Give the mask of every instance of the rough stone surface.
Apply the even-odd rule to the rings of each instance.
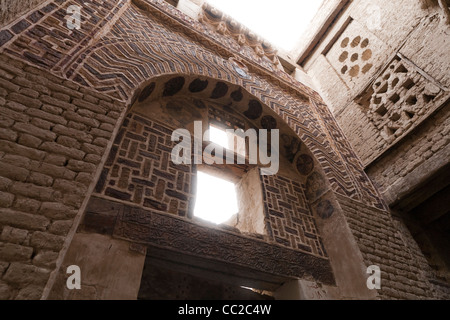
[[[78,86],[51,75],[47,72],[36,69],[26,75],[31,81],[24,80],[24,66],[2,54],[0,68],[0,80],[9,91],[4,96],[5,101],[1,107],[1,119],[8,120],[0,122],[0,263],[12,263],[7,271],[0,273],[0,298],[39,299],[48,278],[49,273],[55,266],[56,259],[74,218],[90,184],[106,145],[106,141],[111,137],[111,131],[101,131],[99,137],[92,130],[104,123],[111,124],[116,122],[117,116],[111,117],[104,114],[108,107],[102,107],[99,120],[94,120],[97,112],[82,108],[85,102]],[[81,144],[100,138],[95,148],[81,150]],[[23,95],[15,93],[16,86],[24,88],[34,86],[36,91],[22,91]],[[69,123],[83,125],[83,131],[67,127]],[[99,101],[111,102],[110,98],[96,93]],[[78,99],[79,106],[72,103],[72,99]],[[35,87],[39,82],[46,87]],[[89,118],[85,117],[87,111],[91,113]],[[63,97],[61,91],[67,95],[67,99]],[[8,286],[16,289],[8,290]],[[84,88],[86,94],[90,91]]]

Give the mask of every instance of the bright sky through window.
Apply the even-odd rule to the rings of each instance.
[[[209,129],[210,141],[216,143],[224,148],[232,150],[236,153],[244,157],[246,156],[245,147],[245,139],[233,133],[227,133],[224,129],[220,129],[212,125],[210,125]]]
[[[228,137],[226,131],[221,130],[213,126],[211,126],[209,127],[210,131],[210,141],[211,141],[225,148],[228,148],[229,146]]]
[[[310,22],[324,0],[225,0],[207,0],[207,2],[238,21],[260,36],[267,40],[275,46],[289,52],[294,49],[297,43]]]
[[[225,222],[234,214],[238,213],[238,209],[236,191],[234,184],[225,180],[212,176],[198,170],[197,175],[197,195],[194,212],[195,216],[214,223],[219,224]]]

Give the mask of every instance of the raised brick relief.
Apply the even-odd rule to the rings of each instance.
[[[404,135],[414,124],[424,118],[432,112],[436,106],[435,102],[439,99],[443,91],[435,84],[422,75],[416,67],[406,60],[396,55],[395,57],[377,79],[370,84],[365,93],[359,102],[364,108],[368,118],[379,130],[382,137],[389,143]]]
[[[133,203],[156,210],[184,217],[189,215],[189,202],[194,192],[191,182],[194,166],[176,165],[170,161],[172,148],[176,145],[171,140],[172,129],[135,114],[129,114],[125,120],[115,140],[95,190],[97,193],[120,200]]]
[[[241,53],[242,53],[253,58],[252,59],[257,61],[272,64],[274,70],[281,70],[282,68],[277,55],[277,50],[274,48],[267,42],[261,39],[255,34],[235,20],[213,7],[208,3],[204,3],[199,19],[199,21],[210,27],[219,34],[228,36],[234,40],[238,44]]]
[[[309,275],[321,282],[328,284],[334,284],[334,279],[328,259],[264,241],[253,237],[249,237],[227,231],[198,224],[176,217],[171,217],[153,210],[145,209],[125,204],[121,204],[103,200],[93,197],[88,207],[88,212],[94,206],[100,207],[95,203],[101,200],[103,208],[108,202],[115,208],[109,214],[116,222],[112,232],[114,237],[125,239],[190,256],[205,258],[212,262],[216,261],[227,265],[247,268],[254,271],[293,277],[303,277]]]
[[[262,176],[263,192],[266,215],[266,221],[269,231],[275,242],[293,248],[298,249],[321,256],[327,256],[325,251],[311,212],[308,207],[303,186],[296,181],[277,175],[275,176]]]
[[[317,94],[312,90],[299,83],[295,83],[296,88],[288,87],[289,94],[265,80],[263,75],[256,77],[252,68],[245,76],[238,72],[233,61],[222,58],[231,56],[229,52],[211,42],[205,43],[205,38],[212,37],[223,40],[219,33],[208,31],[206,26],[187,17],[163,1],[133,1],[130,6],[120,2],[110,10],[116,13],[112,19],[117,19],[108,33],[96,42],[89,38],[80,39],[82,45],[53,54],[66,58],[54,61],[52,71],[61,73],[84,86],[90,86],[104,93],[126,101],[140,85],[156,75],[171,73],[204,75],[240,85],[283,118],[295,131],[299,137],[305,144],[319,159],[321,166],[328,168],[325,172],[335,192],[358,198],[364,197],[355,189],[354,182],[349,176],[341,157],[331,148],[327,136],[320,133],[323,128],[318,122],[316,108],[327,108],[322,104],[299,103],[299,95],[306,95],[314,101],[321,101]],[[44,58],[32,59],[26,53],[27,49],[16,47],[21,37],[27,37],[27,29],[17,36],[11,38],[3,48],[7,54],[25,59],[29,63],[47,67],[52,64]],[[42,25],[47,26],[47,20],[52,21],[60,26],[64,17],[60,15],[55,16],[55,9],[58,13],[65,7],[61,5],[53,5],[48,8],[49,12],[42,20]],[[246,113],[247,118],[257,118],[261,115],[261,105],[252,101]],[[135,96],[142,100],[149,96],[155,88],[150,86]],[[25,48],[42,48],[44,39],[37,38],[31,41],[33,45]],[[228,92],[233,101],[242,101],[242,91]],[[205,84],[199,82],[190,87],[191,92],[197,94]],[[183,34],[172,32],[170,28],[174,26],[180,27],[179,23],[183,24]],[[337,130],[329,130],[333,137],[340,140],[342,136]],[[227,42],[230,50],[238,51],[239,46]],[[45,28],[40,25],[31,24],[30,28]],[[270,125],[274,121],[264,119],[264,123]],[[210,49],[197,45],[198,41],[204,44]],[[281,81],[276,80],[277,85],[287,85]],[[329,120],[322,124],[329,127]],[[219,86],[215,94],[221,94]],[[99,33],[95,27],[93,33]]]

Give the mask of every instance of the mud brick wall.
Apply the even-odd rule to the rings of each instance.
[[[338,196],[341,205],[353,234],[356,239],[366,265],[379,265],[381,272],[381,288],[379,292],[381,299],[420,299],[436,297],[442,298],[442,292],[434,292],[433,287],[428,281],[427,274],[428,267],[423,255],[416,246],[411,245],[414,241],[408,231],[402,232],[401,222],[397,222],[386,212],[362,205],[346,197]]]
[[[195,190],[191,180],[196,166],[176,165],[171,161],[171,152],[176,143],[171,141],[171,137],[173,130],[155,122],[144,118],[136,114],[129,114],[124,121],[116,138],[101,174],[100,180],[96,186],[95,192],[116,199],[141,205],[148,208],[173,214],[183,217],[191,216],[192,211],[189,207]]]
[[[447,152],[445,158],[448,159],[448,147],[450,143],[450,137],[449,133],[450,127],[450,102],[447,105],[430,117],[415,131],[413,135],[409,136],[396,146],[391,152],[369,167],[368,170],[369,175],[375,180],[381,192],[385,192],[391,186],[405,179],[409,174],[414,173],[414,170],[422,165],[433,162],[432,158],[442,152]],[[431,168],[431,163],[427,165]]]
[[[74,83],[51,75],[47,72],[1,55],[0,60],[0,299],[10,299],[39,298],[58,257],[66,236],[93,180],[94,175],[110,138],[115,124],[124,106],[103,95],[81,87]]]
[[[310,57],[303,62],[305,69],[314,80],[345,134],[363,163],[366,166],[405,136],[411,134],[411,130],[432,114],[449,97],[449,65],[445,55],[448,50],[448,25],[444,20],[443,10],[439,6],[437,1],[428,1],[429,6],[424,6],[424,1],[404,1],[369,0],[351,2],[336,20],[328,26],[328,31],[320,40]],[[319,18],[312,22],[310,34],[318,30]],[[380,24],[377,28],[373,24],[379,14]],[[405,4],[408,8],[405,14]]]
[[[314,219],[306,201],[304,189],[301,184],[296,181],[278,175],[273,176],[261,176],[263,188],[264,207],[268,232],[272,239],[276,243],[324,257],[327,257],[322,241],[317,229]]]

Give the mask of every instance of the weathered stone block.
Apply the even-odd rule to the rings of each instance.
[[[12,288],[7,284],[3,281],[0,280],[0,300],[8,300],[13,292]],[[1,276],[1,272],[0,274]]]
[[[74,148],[66,147],[55,142],[44,142],[40,147],[40,149],[46,151],[50,153],[55,153],[67,156],[67,157],[79,160],[83,159],[85,152],[82,151]]]
[[[45,158],[46,153],[42,151],[27,147],[8,141],[6,141],[2,140],[0,144],[0,150],[6,152],[4,153],[21,155],[36,160],[41,160]]]
[[[43,129],[47,131],[50,131],[54,124],[51,122],[40,118],[34,117],[32,118],[31,119],[31,124],[39,128]]]
[[[0,162],[0,175],[1,175],[10,179],[18,181],[25,181],[28,176],[29,172],[29,170],[9,164],[4,162]]]
[[[17,134],[15,131],[8,129],[0,128],[0,139],[2,139],[12,141],[16,141],[18,135]]]
[[[36,300],[40,299],[44,288],[44,284],[40,285],[29,285],[19,291],[15,299],[20,300]]]
[[[0,190],[5,191],[6,191],[11,184],[12,182],[13,181],[9,179],[4,177],[0,176]]]
[[[41,173],[57,178],[63,178],[69,180],[75,178],[76,174],[76,173],[70,170],[65,167],[55,165],[46,163],[41,163],[38,168],[34,168],[32,169],[38,171]]]
[[[9,243],[5,243],[7,244],[0,245],[0,259],[4,261],[10,261],[8,262],[19,261],[25,261],[30,259],[32,255],[33,251],[33,248],[29,247],[22,246],[17,244]]]
[[[77,174],[75,181],[76,181],[85,185],[85,186],[89,186],[91,183],[93,179],[92,175],[88,173],[84,172],[81,172]]]
[[[60,250],[64,242],[64,237],[44,232],[37,231],[32,234],[30,241],[30,245],[38,249],[47,249],[51,250],[58,251]]]
[[[73,102],[76,106],[87,109],[100,114],[106,114],[106,108],[103,107],[83,100],[78,99],[74,99]]]
[[[100,125],[100,129],[110,132],[112,132],[114,129],[114,125],[112,124],[107,123],[103,123]]]
[[[94,136],[107,138],[108,140],[111,136],[111,132],[110,132],[103,130],[95,128],[94,128],[90,130],[90,133],[94,135]]]
[[[58,115],[62,114],[63,110],[63,109],[58,107],[46,104],[45,104],[40,108],[44,111],[48,113],[52,113],[53,114]]]
[[[96,137],[92,143],[99,146],[104,147],[106,147],[108,143],[108,140],[104,138],[98,137],[97,138]]]
[[[70,102],[71,97],[69,97],[71,96],[63,93],[57,92],[53,92],[52,95],[53,97],[58,99],[62,101]]]
[[[19,90],[19,94],[20,93],[27,96],[31,98],[38,98],[39,94],[39,92],[30,88],[22,88]]]
[[[81,150],[88,154],[102,155],[104,151],[104,147],[101,147],[87,143],[83,143]]]
[[[8,226],[4,226],[2,232],[0,236],[0,240],[7,242],[18,244],[19,244],[23,243],[26,239],[28,235],[28,231],[27,230],[19,229]]]
[[[14,195],[12,194],[1,191],[0,192],[0,206],[3,207],[10,207],[12,204],[14,200]]]
[[[115,125],[117,121],[116,119],[119,117],[119,114],[116,112],[111,111],[114,113],[110,116],[109,115],[98,114],[94,117],[102,123],[109,123],[113,125]]]
[[[22,211],[28,213],[36,213],[38,210],[41,204],[41,202],[37,200],[25,197],[21,197],[19,196],[15,201],[12,207],[16,210]]]
[[[53,220],[63,220],[72,218],[77,214],[77,210],[75,210],[71,207],[69,207],[63,204],[55,202],[43,202],[39,210],[39,213]]]
[[[48,219],[44,217],[25,213],[14,210],[0,208],[0,224],[5,225],[9,225],[14,227],[32,230],[45,230],[50,223]]]
[[[14,182],[11,188],[11,192],[15,194],[18,194],[36,199],[42,201],[51,201],[53,197],[53,189],[49,187],[36,186],[36,185],[28,183]]]
[[[56,261],[58,257],[58,253],[53,251],[48,251],[42,250],[44,251],[39,251],[37,255],[33,258],[33,264],[39,267],[52,268],[54,268],[56,264]]]
[[[67,159],[65,156],[50,154],[48,154],[45,159],[45,162],[49,164],[52,164],[58,166],[64,166],[66,163]]]
[[[75,139],[67,136],[61,135],[57,138],[56,142],[60,144],[67,147],[78,149],[81,147],[81,143]]]
[[[67,124],[67,120],[64,117],[38,109],[33,109],[29,108],[25,113],[32,117],[37,117],[54,123],[63,125]]]
[[[62,93],[68,95],[72,97],[80,98],[84,96],[83,95],[82,93],[62,85],[53,82],[49,82],[48,87],[50,90],[54,92],[54,91]]]
[[[34,136],[24,133],[22,133],[19,138],[18,143],[24,145],[28,147],[34,148],[38,148],[38,147],[42,142],[42,140]]]
[[[76,207],[80,207],[86,195],[75,194],[71,193],[67,193],[63,195],[62,202],[66,205]]]
[[[0,127],[2,127],[6,128],[11,127],[14,123],[15,121],[6,117],[5,117],[1,115],[0,116]]]
[[[52,224],[49,228],[49,232],[50,232],[57,235],[66,236],[69,231],[73,223],[72,220],[59,220],[61,221],[56,221],[52,223]]]
[[[40,100],[44,103],[60,108],[64,109],[65,110],[69,110],[74,111],[76,108],[76,106],[71,103],[68,103],[49,96],[47,95],[41,95]]]
[[[47,281],[50,274],[49,270],[44,268],[40,268],[35,266],[18,262],[13,262],[9,267],[4,276],[3,280],[9,283],[13,283],[19,285],[38,284],[45,285],[46,281]]]
[[[69,160],[67,167],[67,168],[76,172],[86,172],[91,173],[95,171],[96,167],[94,164],[88,163],[81,161],[73,160]]]
[[[67,111],[63,114],[65,118],[70,120],[88,125],[90,127],[96,128],[100,125],[99,121],[92,118],[82,116],[75,112],[69,111]]]
[[[27,181],[40,186],[47,186],[47,187],[51,185],[53,181],[53,178],[47,175],[36,172],[32,172],[29,177]]]
[[[19,93],[13,92],[8,95],[8,99],[15,101],[24,105],[31,108],[39,108],[42,104],[42,103],[39,99],[31,98],[25,95]]]
[[[1,113],[3,117],[5,117],[18,121],[25,123],[29,121],[31,119],[27,115],[21,112],[16,111],[6,108],[2,108],[2,112]]]
[[[61,179],[56,179],[53,186],[56,190],[59,190],[65,193],[80,195],[85,195],[87,188],[82,184],[72,181]]]
[[[20,87],[19,86],[14,84],[7,80],[0,78],[0,87],[7,89],[10,92],[18,92]]]
[[[53,132],[58,133],[56,134],[64,135],[75,138],[79,141],[86,142],[90,143],[93,139],[93,136],[83,131],[78,130],[60,125],[57,125],[53,128]]]
[[[43,129],[37,127],[31,124],[27,123],[23,123],[17,122],[19,123],[14,124],[13,129],[14,129],[20,132],[23,132],[48,141],[54,141],[56,138],[56,134],[53,132]]]
[[[101,160],[101,156],[96,154],[87,154],[84,159],[84,161],[91,163],[95,165],[97,165],[99,164]]]

